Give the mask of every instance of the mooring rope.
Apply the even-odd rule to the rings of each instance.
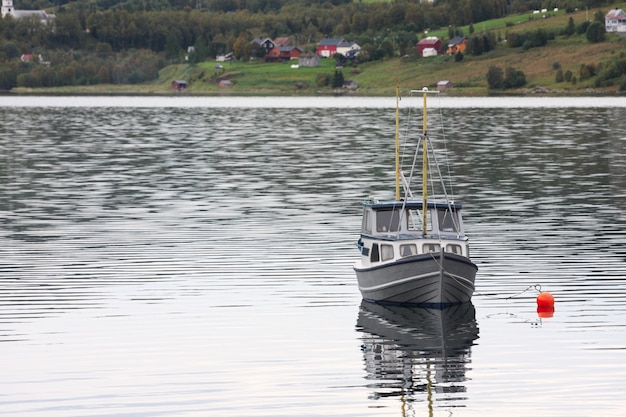
[[[478,296],[489,298],[501,300],[509,300],[517,297],[529,291],[530,290],[535,290],[539,293],[543,292],[542,291],[541,288],[541,284],[532,284],[534,285],[530,285],[523,290],[510,296],[506,297],[502,297],[496,296],[480,293],[475,291],[474,295],[480,295]]]

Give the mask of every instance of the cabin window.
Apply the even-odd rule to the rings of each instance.
[[[377,232],[397,232],[399,229],[399,220],[400,210],[386,210],[384,211],[377,211],[376,223],[377,227]]]
[[[378,244],[374,243],[372,246],[371,254],[370,257],[370,261],[373,262],[378,262],[380,261],[379,250]]]
[[[371,216],[371,212],[369,210],[365,210],[364,212],[362,226],[362,232],[364,233],[371,234],[371,224],[370,220]]]
[[[446,246],[446,251],[449,252],[457,254],[462,255],[462,248],[460,245],[454,244],[449,244],[447,245]]]
[[[394,254],[393,247],[392,245],[385,244],[381,244],[381,260],[384,261],[390,260],[394,258]]]
[[[417,245],[415,244],[403,244],[401,245],[400,246],[400,254],[403,258],[404,257],[415,255],[417,254]]]
[[[422,231],[422,211],[415,209],[407,210],[408,214],[408,229],[411,231]],[[427,215],[426,222],[427,231],[431,231],[432,229],[431,217],[426,211]]]
[[[447,210],[438,210],[438,214],[439,228],[440,232],[453,232],[458,233],[458,220],[457,213],[454,211]]]
[[[438,244],[424,244],[423,247],[423,251],[424,253],[433,252],[439,252],[440,250],[440,245]]]

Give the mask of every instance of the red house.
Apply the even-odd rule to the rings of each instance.
[[[171,82],[171,87],[176,90],[181,91],[185,90],[187,86],[187,82],[183,80],[175,80]]]
[[[434,37],[428,37],[421,40],[417,43],[417,51],[419,56],[430,56],[430,53],[433,49],[436,53],[433,55],[437,55],[441,51],[441,47],[442,43],[438,38]],[[427,53],[424,54],[425,49]]]
[[[327,57],[325,58],[331,57],[337,52],[337,48],[341,43],[345,41],[344,39],[336,38],[324,38],[317,44],[316,54],[322,57]]]
[[[292,46],[284,46],[280,47],[275,47],[270,50],[265,57],[266,61],[278,62],[281,61],[287,61],[292,59],[296,59],[302,54],[302,50],[300,48]]]

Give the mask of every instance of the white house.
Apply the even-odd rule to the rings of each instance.
[[[12,16],[15,19],[35,18],[39,19],[43,23],[47,23],[55,18],[55,14],[49,14],[43,10],[16,10],[13,5],[13,0],[2,0],[1,13],[3,19],[8,15]]]
[[[356,42],[348,41],[343,40],[342,42],[338,44],[336,52],[341,54],[349,58],[358,56],[361,48]]]
[[[605,17],[605,27],[607,32],[611,32],[626,33],[626,14],[623,10],[619,9],[614,9],[609,11]]]

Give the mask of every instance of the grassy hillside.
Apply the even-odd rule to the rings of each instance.
[[[484,95],[495,92],[489,90],[486,77],[489,67],[493,65],[503,68],[510,67],[524,72],[527,82],[524,88],[506,93],[523,93],[542,91],[565,94],[606,93],[610,94],[618,92],[620,82],[599,89],[595,88],[595,77],[580,81],[579,73],[581,64],[598,66],[611,60],[624,58],[626,51],[626,37],[607,33],[606,42],[590,43],[583,34],[569,37],[559,36],[548,42],[546,46],[528,49],[507,47],[503,41],[492,51],[479,56],[466,55],[462,61],[456,63],[453,56],[441,56],[426,58],[408,57],[363,63],[355,67],[347,67],[341,70],[345,79],[356,81],[359,85],[358,91],[349,93],[368,95],[392,95],[396,79],[401,85],[418,88],[425,86],[435,87],[439,80],[449,80],[455,85],[449,94],[466,95]],[[334,59],[323,59],[319,68],[291,68],[294,63],[234,62],[222,63],[223,68],[216,68],[216,63],[211,61],[193,65],[181,64],[169,66],[161,70],[158,81],[141,85],[119,86],[66,87],[47,91],[54,92],[117,93],[176,94],[170,87],[172,80],[182,79],[187,81],[189,88],[181,94],[265,94],[290,95],[333,94],[338,92],[328,86],[320,87],[317,81],[322,73],[331,78],[335,72]],[[474,26],[475,32],[490,31],[499,39],[505,39],[508,32],[530,32],[541,28],[550,31],[562,31],[571,16],[577,26],[592,16],[595,10],[590,10],[568,14],[561,12],[549,12],[544,16],[531,13],[480,23]],[[564,71],[570,71],[577,78],[577,82],[556,82],[557,67]],[[433,31],[427,35],[447,38],[447,31]],[[217,83],[227,79],[232,85],[225,87]],[[463,27],[463,33],[469,34],[469,27]],[[622,3],[613,7],[626,8]]]

